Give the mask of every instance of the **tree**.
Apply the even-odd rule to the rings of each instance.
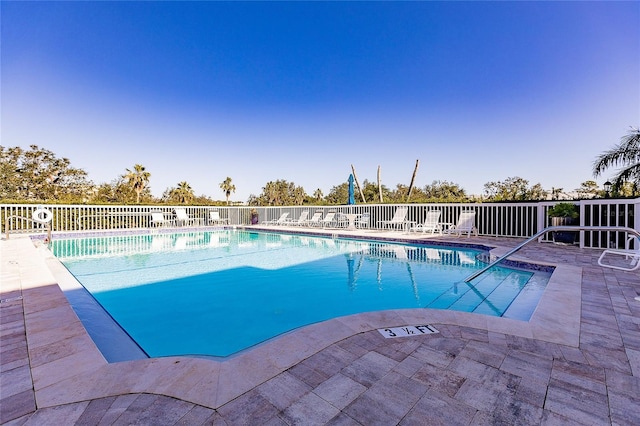
[[[126,203],[127,198],[133,199],[135,194],[131,188],[121,178],[113,181],[114,182],[100,184],[96,189],[91,201],[101,203]]]
[[[423,189],[423,188],[419,187],[415,187],[412,189],[411,198],[412,202],[417,202],[422,203],[420,202],[425,202],[426,198],[427,198]]]
[[[130,186],[132,187],[136,194],[136,204],[139,204],[142,192],[147,188],[151,174],[145,170],[145,167],[139,164],[134,164],[134,170],[126,169],[126,173],[125,178]]]
[[[28,187],[25,170],[21,167],[24,158],[22,149],[18,147],[11,148],[7,148],[0,146],[0,199],[19,199],[24,198],[21,193],[22,190],[26,190]]]
[[[196,196],[190,201],[190,204],[193,205],[203,206],[208,205],[220,205],[221,202],[213,200],[212,198],[203,194],[202,195]]]
[[[301,205],[307,197],[306,193],[302,187],[298,187],[292,182],[288,182],[285,180],[269,181],[263,188],[262,194],[254,199],[251,199],[251,203],[257,202],[257,205],[281,206],[290,205]]]
[[[581,198],[592,198],[604,195],[601,190],[600,191],[597,182],[592,180],[588,180],[581,183],[580,188],[576,189]]]
[[[292,195],[294,202],[295,205],[302,205],[306,199],[307,195],[302,187],[294,187],[293,190]]]
[[[236,186],[231,183],[232,179],[228,176],[221,184],[220,182],[220,187],[224,193],[226,198],[226,202],[228,206],[229,204],[229,200],[231,193],[235,192],[236,190]]]
[[[385,185],[381,184],[379,188],[378,183],[369,182],[366,178],[363,182],[362,189],[365,199],[367,203],[375,203],[379,202],[381,192],[383,198],[388,200],[392,198],[392,194],[390,190]]]
[[[554,200],[559,200],[560,198],[560,194],[562,193],[563,189],[564,188],[558,188],[552,187],[551,192],[551,199]]]
[[[546,199],[547,195],[547,190],[546,192],[540,183],[537,183],[528,189],[527,198],[529,200],[541,200]]]
[[[393,203],[401,203],[406,202],[408,196],[409,186],[399,183],[396,187],[395,191],[392,191],[386,199]]]
[[[617,145],[599,155],[594,163],[593,170],[594,178],[602,175],[604,171],[612,167],[620,167],[613,179],[613,186],[614,192],[620,191],[624,186],[625,182],[631,182],[633,189],[633,195],[637,194],[640,183],[640,129],[631,127],[627,134],[621,138],[621,142]]]
[[[31,145],[29,150],[25,150],[19,147],[7,148],[0,146],[0,198],[16,200],[80,202],[88,191],[93,187],[93,183],[86,178],[87,174],[84,170],[72,167],[68,158],[59,158],[52,152],[36,145]]]
[[[251,206],[258,206],[260,205],[260,201],[258,197],[254,194],[250,194],[247,201],[247,204]]]
[[[489,182],[484,185],[484,192],[486,197],[491,201],[517,201],[538,200],[546,197],[546,192],[539,183],[529,188],[529,181],[519,177],[511,177],[502,182]]]
[[[321,189],[319,188],[314,191],[313,197],[316,202],[320,202],[322,199],[324,195]]]
[[[467,201],[467,196],[465,190],[455,183],[444,181],[434,180],[431,184],[424,187],[424,195],[427,200],[442,202],[462,202]]]
[[[344,182],[339,185],[332,187],[327,195],[324,199],[330,204],[346,204],[348,199],[348,183]]]
[[[174,188],[169,191],[169,200],[176,203],[185,204],[190,203],[194,199],[195,195],[193,190],[190,186],[186,181],[183,181],[178,184],[177,188]]]
[[[613,196],[620,197],[631,197],[639,194],[638,185],[634,182],[625,182],[619,187],[613,189]]]
[[[279,180],[278,182],[269,181],[263,189],[263,193],[260,197],[260,203],[268,205],[284,205],[283,199],[283,195],[281,192],[281,188],[285,185],[281,185]]]

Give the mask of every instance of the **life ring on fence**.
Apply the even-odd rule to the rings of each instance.
[[[41,208],[39,208],[32,212],[32,219],[36,222],[44,224],[51,222],[53,215],[51,211],[47,209]]]

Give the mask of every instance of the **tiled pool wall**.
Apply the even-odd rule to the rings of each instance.
[[[358,236],[337,230],[323,229],[322,233],[306,231],[303,229],[292,232],[291,230],[279,229],[254,228],[250,226],[205,226],[201,227],[177,228],[143,228],[128,230],[91,231],[82,231],[59,233],[55,233],[51,236],[58,239],[138,235],[157,235],[181,233],[206,232],[218,229],[239,230],[280,234],[289,234],[327,238],[349,239],[363,241],[376,241],[415,245],[473,249],[484,251],[476,258],[485,263],[495,260],[489,253],[495,247],[482,244],[447,241],[441,241],[433,239],[396,238],[388,236],[378,236],[374,235]],[[514,268],[547,273],[552,273],[556,267],[524,261],[507,259],[502,261],[500,265]],[[30,235],[31,240],[40,241],[46,241],[47,235]]]

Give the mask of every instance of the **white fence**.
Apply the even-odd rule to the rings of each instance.
[[[440,210],[441,222],[455,224],[462,211],[475,211],[478,234],[486,236],[526,238],[551,225],[547,211],[555,202],[533,202],[528,203],[473,203],[457,204],[449,203],[409,204],[365,204],[349,206],[313,206],[309,205],[277,207],[223,206],[165,206],[64,205],[0,204],[0,222],[4,233],[33,232],[44,232],[44,226],[31,220],[33,212],[40,207],[45,207],[53,213],[51,225],[55,236],[55,232],[106,230],[133,230],[153,227],[152,212],[161,212],[168,218],[174,217],[176,208],[184,208],[195,226],[209,225],[210,211],[217,210],[221,218],[227,219],[230,226],[251,225],[253,210],[257,211],[259,223],[277,219],[286,211],[292,219],[298,218],[303,211],[309,211],[309,217],[316,212],[322,212],[323,217],[329,212],[344,213],[369,214],[369,229],[381,229],[380,222],[392,218],[397,208],[402,206],[408,209],[406,220],[422,224],[428,210]],[[640,198],[634,199],[604,199],[576,201],[580,209],[580,224],[584,226],[623,226],[640,230]],[[618,232],[594,231],[582,231],[580,235],[580,247],[607,248],[624,246],[626,234]]]

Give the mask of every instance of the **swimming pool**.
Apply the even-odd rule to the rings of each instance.
[[[391,309],[414,308],[451,309],[526,320],[532,315],[550,274],[523,270],[497,267],[470,284],[462,282],[464,278],[485,265],[476,257],[484,251],[459,247],[404,245],[390,242],[343,239],[237,230],[212,231],[171,234],[129,235],[53,240],[50,246],[51,251],[149,356],[188,355],[227,356],[302,326],[349,314]]]

